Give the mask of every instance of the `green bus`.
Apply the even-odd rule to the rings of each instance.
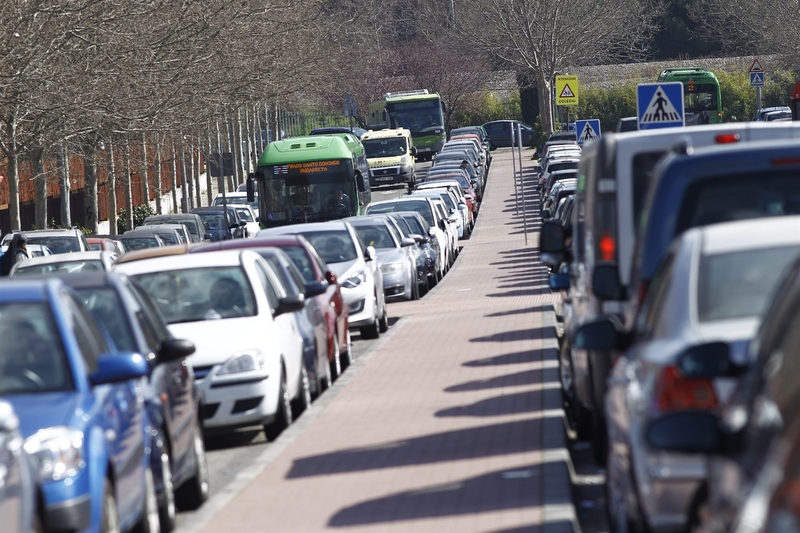
[[[446,140],[446,132],[444,124],[444,114],[447,108],[437,93],[429,93],[427,89],[386,93],[381,100],[371,103],[368,108],[368,128],[374,130],[404,128],[410,130],[417,153],[417,160],[430,159],[441,150]]]
[[[684,112],[686,125],[695,125],[722,122],[722,103],[719,83],[713,72],[702,68],[694,67],[681,67],[677,68],[669,68],[662,70],[658,77],[657,82],[681,82],[684,86]]]
[[[270,143],[259,159],[256,171],[248,181],[248,195],[253,195],[257,189],[260,215],[260,224],[264,228],[306,222],[318,222],[360,215],[371,200],[368,163],[363,146],[355,135],[347,133],[334,134],[291,138]]]

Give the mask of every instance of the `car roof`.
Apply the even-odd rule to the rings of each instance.
[[[116,253],[104,250],[105,251],[93,251],[75,252],[37,257],[24,260],[25,266],[49,264],[78,261],[95,260],[102,260],[103,256],[117,255]]]
[[[134,262],[118,263],[114,270],[130,275],[153,272],[222,266],[235,266],[240,264],[242,255],[256,252],[246,250],[223,250],[212,253],[194,254],[190,255],[184,254],[155,257]]]
[[[47,300],[47,293],[58,287],[63,286],[63,282],[58,277],[52,276],[30,276],[32,277],[6,278],[0,278],[0,302],[12,302],[21,301],[40,302]]]
[[[117,264],[127,263],[157,257],[186,254],[192,246],[198,246],[205,243],[183,243],[177,244],[129,251],[125,253],[118,259]]]
[[[746,250],[765,248],[774,248],[786,246],[800,246],[800,215],[773,217],[728,222],[695,228],[693,229],[702,233],[702,247],[703,255],[711,255]]]
[[[200,243],[187,249],[187,253],[205,252],[215,250],[224,250],[268,247],[301,246],[301,240],[307,240],[302,235],[296,234],[283,234],[285,235],[258,236],[246,239],[236,239],[212,242]]]
[[[387,224],[386,217],[382,214],[377,214],[363,215],[352,217],[348,217],[346,220],[351,223],[355,227],[359,226],[374,225],[383,225]]]
[[[285,234],[289,234],[325,231],[338,231],[347,230],[348,224],[342,220],[332,220],[332,221],[308,223],[294,224],[282,226],[278,226],[261,230],[257,234],[258,237]]]

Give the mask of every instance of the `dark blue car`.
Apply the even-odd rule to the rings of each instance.
[[[91,532],[117,530],[128,531],[138,524],[143,531],[158,531],[159,524],[154,482],[150,467],[151,425],[143,401],[144,377],[151,371],[147,361],[141,354],[112,350],[106,336],[78,296],[58,278],[0,281],[0,392],[0,396],[12,404],[18,415],[25,448],[31,459],[41,498],[44,527]]]

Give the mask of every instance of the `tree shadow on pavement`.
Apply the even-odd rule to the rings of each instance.
[[[501,332],[486,336],[474,338],[470,339],[470,342],[510,342],[548,338],[556,338],[557,334],[556,330],[554,326],[548,326],[537,328],[528,328],[520,330]]]
[[[541,357],[537,351],[533,350],[525,350],[527,351],[516,352],[473,360],[463,363],[463,366],[470,367],[479,367],[505,365],[528,363],[541,360]]]
[[[507,394],[479,401],[469,405],[461,406],[440,410],[435,413],[435,417],[486,417],[531,413],[546,410],[562,408],[561,395],[545,394],[546,391],[536,390],[511,394]]]
[[[542,449],[542,426],[535,421],[524,420],[455,430],[402,440],[392,441],[361,448],[343,450],[296,459],[286,477],[290,479],[400,467],[528,452]]]
[[[492,313],[484,316],[487,318],[503,317],[506,316],[523,314],[539,312],[543,311],[546,307],[541,305],[533,307],[521,309],[517,309],[506,311]]]
[[[543,485],[541,477],[542,466],[536,464],[497,471],[440,485],[433,485],[370,500],[342,509],[330,518],[328,525],[334,527],[342,527],[469,514],[536,507],[540,504]]]
[[[558,369],[554,368],[548,368],[544,369],[538,369],[528,370],[516,373],[493,377],[488,379],[471,381],[445,388],[445,392],[462,392],[483,390],[495,388],[519,386],[552,381],[558,381]]]

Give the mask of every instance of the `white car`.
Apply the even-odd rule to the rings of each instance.
[[[175,337],[191,340],[197,351],[187,359],[194,370],[196,383],[202,394],[204,429],[212,431],[229,431],[237,427],[263,424],[268,440],[274,440],[293,420],[292,400],[300,412],[310,399],[306,373],[302,363],[302,338],[293,313],[303,308],[303,298],[287,297],[273,269],[253,250],[226,250],[212,253],[155,257],[118,265],[115,269],[137,280],[156,300]]]
[[[228,207],[233,208],[238,214],[240,219],[245,222],[245,238],[250,237],[255,237],[258,232],[260,231],[259,218],[250,206],[245,204],[233,204]]]
[[[412,191],[411,196],[422,196],[440,200],[445,204],[445,210],[448,214],[448,219],[454,218],[456,222],[457,234],[457,239],[467,239],[469,236],[469,220],[464,218],[464,212],[460,210],[458,199],[451,195],[453,194],[445,188],[437,189],[424,189]],[[467,204],[463,204],[465,208]]]
[[[59,254],[34,257],[17,263],[12,267],[9,276],[32,275],[40,275],[52,273],[76,273],[96,271],[110,271],[119,256],[115,252],[107,251],[87,251],[85,252],[75,252],[68,254]]]
[[[230,192],[226,193],[226,201],[228,205],[250,205],[256,216],[259,216],[258,194],[256,192],[254,202],[247,202],[247,192],[237,191],[235,192]],[[219,206],[223,205],[223,197],[221,193],[218,193],[212,202],[211,206]]]
[[[291,234],[302,234],[314,247],[322,258],[336,275],[342,288],[342,294],[348,305],[350,329],[359,328],[362,338],[377,338],[382,333],[388,331],[388,318],[385,298],[383,277],[378,264],[376,251],[372,246],[366,246],[349,223],[342,221],[330,221],[318,223],[297,224],[266,229],[259,232],[257,236],[269,236]]]
[[[468,206],[467,197],[463,192],[458,181],[456,180],[437,179],[424,183],[419,184],[414,191],[423,191],[445,189],[450,191],[457,199],[458,206],[463,220],[467,222],[467,236],[471,235],[472,230],[474,227],[474,218]],[[474,200],[472,196],[468,196],[470,201]]]

